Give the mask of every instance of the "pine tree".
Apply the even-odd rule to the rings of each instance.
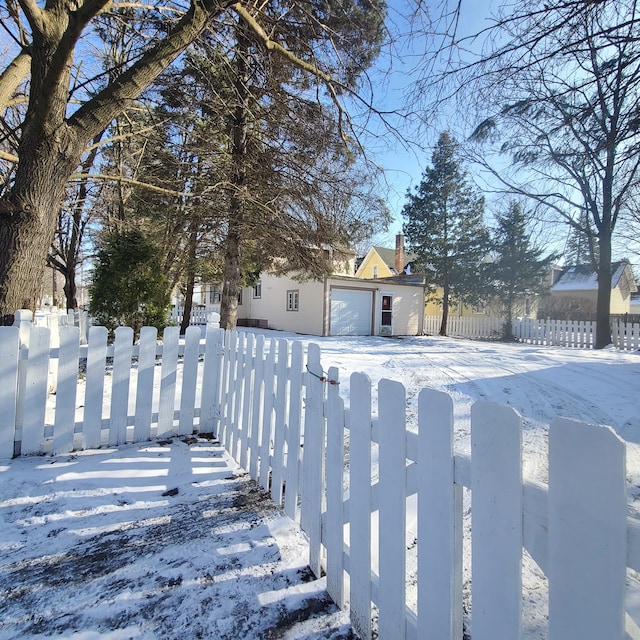
[[[547,285],[545,277],[547,269],[556,258],[555,254],[542,259],[543,249],[532,245],[527,227],[527,217],[525,212],[517,201],[512,201],[505,214],[497,216],[497,225],[492,235],[492,248],[496,258],[487,268],[496,296],[502,303],[504,313],[503,340],[513,340],[512,318],[518,304],[527,294],[540,293]]]
[[[426,271],[431,284],[442,288],[442,321],[439,335],[446,335],[450,303],[454,300],[460,304],[473,304],[483,297],[485,280],[482,276],[482,261],[488,250],[489,244],[488,233],[483,222],[484,198],[471,184],[463,167],[457,142],[448,132],[442,132],[432,157],[432,166],[426,169],[415,193],[408,193],[408,200],[403,209],[403,215],[407,221],[402,227],[410,250],[416,254],[418,267]]]
[[[119,326],[131,326],[137,335],[142,326],[155,326],[161,331],[166,324],[166,313],[169,302],[169,292],[167,279],[161,268],[161,260],[157,247],[138,229],[109,232],[103,236],[96,257],[92,275],[92,284],[89,310],[96,323],[113,330]]]

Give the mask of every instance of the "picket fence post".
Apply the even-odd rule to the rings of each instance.
[[[302,344],[297,341],[292,344],[289,379],[289,401],[287,415],[287,449],[286,472],[286,488],[284,502],[285,513],[295,521],[299,521],[299,514],[298,497],[300,493],[301,444],[303,371],[303,351]]]
[[[308,346],[307,363],[304,430],[302,503],[301,508],[301,527],[307,533],[309,540],[309,564],[312,571],[318,578],[321,574],[321,522],[323,483],[324,427],[323,409],[324,389],[322,380],[323,372],[320,360],[320,348],[313,343]]]
[[[372,589],[371,584],[371,456],[371,381],[365,374],[353,373],[350,378],[351,406],[359,409],[350,411],[350,468],[349,475],[350,497],[349,503],[350,513],[349,564],[351,622],[356,632],[364,638],[370,638],[372,629],[371,612]]]
[[[110,407],[109,435],[108,444],[112,446],[126,443],[126,432],[127,426],[130,382],[131,364],[134,332],[132,328],[122,326],[115,329],[112,381],[112,391]]]
[[[472,578],[473,582],[472,613],[474,640],[491,640],[497,638],[520,638],[522,530],[522,485],[521,420],[512,408],[480,401],[472,405],[471,418],[472,475]],[[500,567],[499,577],[495,572]]]
[[[263,373],[263,400],[261,422],[260,458],[259,483],[264,490],[269,490],[269,482],[271,466],[270,461],[270,453],[273,430],[274,379],[276,350],[276,341],[273,337],[269,342],[269,351],[264,364]]]
[[[83,448],[98,448],[101,444],[101,439],[103,404],[108,331],[105,327],[93,326],[89,328],[86,370],[85,393],[83,419]]]
[[[406,636],[405,610],[406,594],[406,462],[407,447],[406,440],[406,397],[405,388],[401,383],[383,379],[378,383],[379,423],[379,581],[381,587],[379,591],[379,616],[378,625],[380,638],[393,638],[404,640]]]
[[[153,390],[157,343],[157,327],[142,327],[140,331],[138,363],[138,372],[135,409],[133,442],[149,441],[151,435],[151,426],[153,402]]]
[[[550,424],[549,441],[549,562],[549,640],[579,638],[583,640],[622,640],[624,636],[624,597],[626,574],[627,508],[626,501],[625,443],[608,427],[586,424],[558,417]]]
[[[463,629],[462,618],[462,486],[454,483],[453,416],[453,403],[449,394],[423,388],[418,399],[418,552],[418,622],[428,621],[428,627],[424,624],[426,640],[452,640],[461,638]]]
[[[59,350],[57,375],[55,417],[52,452],[55,454],[73,451],[75,422],[76,400],[78,382],[78,367],[80,340],[80,328],[73,326],[59,326]]]
[[[21,453],[25,455],[36,454],[40,452],[43,443],[46,402],[48,390],[48,374],[50,342],[50,329],[43,327],[31,326],[30,332],[25,387],[23,399],[24,405],[22,430]]]
[[[0,327],[0,378],[1,382],[0,387],[0,459],[14,457],[14,448],[15,430],[17,417],[20,343],[19,338],[19,329],[16,325],[11,327]]]
[[[261,411],[264,390],[263,383],[264,361],[265,356],[264,353],[265,342],[264,335],[258,335],[256,341],[256,352],[254,361],[253,384],[252,411],[253,416],[251,430],[249,436],[249,450],[250,454],[249,471],[251,477],[258,482],[259,456],[261,437],[261,432],[262,416]]]
[[[333,601],[342,608],[345,602],[344,591],[344,493],[343,485],[345,464],[344,455],[344,440],[345,424],[344,403],[339,393],[339,370],[335,367],[331,367],[328,372],[329,379],[333,381],[327,391],[327,439],[326,462],[326,501],[325,524],[323,531],[327,553],[327,590]]]
[[[179,327],[175,326],[165,327],[163,334],[163,345],[161,371],[161,381],[157,433],[158,437],[166,437],[174,434],[174,420],[177,374],[177,365],[179,342]]]
[[[205,351],[203,371],[200,428],[200,432],[216,434],[220,419],[220,404],[221,382],[223,347],[224,331],[208,324],[205,341]]]

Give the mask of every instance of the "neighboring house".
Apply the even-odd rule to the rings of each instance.
[[[342,335],[417,335],[422,333],[424,312],[424,289],[421,284],[413,282],[401,283],[381,279],[365,280],[349,276],[333,275],[318,281],[298,281],[288,277],[263,273],[255,287],[243,289],[238,311],[239,323],[319,336]]]
[[[404,248],[404,236],[401,234],[396,234],[396,249],[391,249],[380,247],[372,247],[361,261],[355,273],[355,277],[363,279],[367,279],[386,278],[411,273],[411,267],[417,256],[411,253],[405,253]]]
[[[563,304],[572,308],[567,311],[579,311],[583,313],[595,313],[597,298],[598,281],[596,272],[590,265],[570,265],[554,271],[550,292],[552,308],[558,308]],[[631,266],[626,260],[612,263],[612,268],[610,310],[611,314],[623,314],[631,312],[631,295],[637,292],[637,287]]]
[[[636,292],[631,294],[630,299],[630,309],[629,313],[640,316],[640,292]]]

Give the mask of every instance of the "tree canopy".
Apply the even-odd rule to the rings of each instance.
[[[33,307],[67,183],[91,149],[91,141],[128,110],[145,108],[139,97],[207,30],[222,46],[229,45],[230,24],[241,21],[256,50],[261,50],[264,62],[258,73],[274,67],[274,60],[286,62],[287,71],[280,82],[299,86],[307,103],[319,102],[333,107],[335,124],[346,155],[358,150],[346,107],[346,97],[358,90],[358,78],[376,56],[386,7],[382,0],[287,2],[246,3],[227,0],[176,1],[161,6],[121,5],[103,0],[81,0],[77,3],[24,1],[0,7],[4,31],[13,39],[15,56],[0,75],[0,101],[3,111],[0,157],[4,178],[0,195],[0,319],[10,323],[16,307]],[[112,34],[108,67],[96,63],[94,50],[107,31]],[[131,132],[114,132],[114,137],[135,135]],[[271,87],[266,85],[265,100]]]
[[[537,215],[550,214],[575,228],[588,219],[583,231],[598,240],[592,255],[598,255],[598,301],[596,346],[602,347],[610,342],[609,319],[612,246],[619,221],[633,216],[638,195],[638,168],[640,164],[640,134],[637,99],[640,88],[640,14],[635,0],[588,2],[572,0],[555,4],[534,0],[514,4],[502,3],[483,32],[459,36],[453,27],[440,42],[439,55],[432,56],[417,90],[428,113],[442,108],[445,97],[464,109],[459,117],[462,122],[473,122],[473,138],[481,144],[473,159],[491,174],[494,188],[531,199]]]
[[[417,267],[425,273],[430,283],[441,290],[440,298],[443,310],[440,334],[446,335],[450,301],[454,300],[459,304],[471,304],[482,299],[486,281],[482,274],[482,263],[489,249],[489,238],[483,221],[484,199],[470,182],[461,161],[458,144],[447,131],[441,133],[432,156],[431,166],[426,169],[416,191],[407,193],[407,202],[402,210],[406,221],[403,228],[410,250],[417,255]]]

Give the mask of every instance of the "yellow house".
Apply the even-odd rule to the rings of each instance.
[[[404,237],[401,233],[396,235],[396,249],[391,249],[380,247],[373,247],[369,250],[357,269],[355,273],[355,278],[370,279],[387,278],[404,274],[411,274],[411,266],[416,257],[413,253],[405,253],[404,248]]]

